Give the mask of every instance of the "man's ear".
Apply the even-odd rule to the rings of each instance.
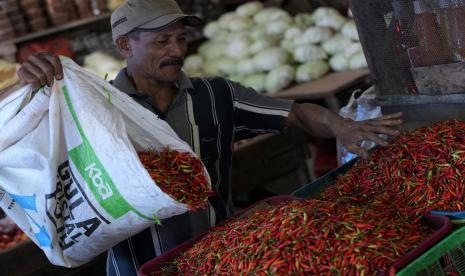
[[[129,38],[128,36],[121,36],[116,39],[116,46],[119,52],[123,57],[127,58],[131,56],[132,56],[132,51],[130,43]]]

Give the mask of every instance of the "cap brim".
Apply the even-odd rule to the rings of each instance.
[[[198,27],[202,25],[203,21],[198,17],[193,15],[177,14],[168,14],[155,19],[137,27],[136,29],[141,30],[150,30],[154,31],[163,29],[175,23],[180,21],[187,26]]]

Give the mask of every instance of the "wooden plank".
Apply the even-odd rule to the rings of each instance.
[[[412,68],[413,77],[417,86],[419,94],[440,95],[445,95],[463,93],[465,92],[465,62],[460,62],[458,63],[454,63]]]
[[[297,85],[283,91],[270,95],[275,97],[298,100],[309,100],[322,99],[333,96],[338,93],[360,82],[369,76],[369,69],[361,69],[359,70],[355,70],[343,72],[331,73],[318,80]]]

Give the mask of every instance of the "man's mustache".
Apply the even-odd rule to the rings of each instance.
[[[174,58],[172,59],[171,59],[164,61],[160,64],[160,67],[169,66],[183,66],[183,59],[178,58]]]

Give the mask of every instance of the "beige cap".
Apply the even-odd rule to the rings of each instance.
[[[175,0],[128,0],[111,14],[111,24],[113,41],[115,42],[118,37],[126,34],[135,29],[150,30],[155,31],[163,28],[175,22],[182,20],[185,25],[192,26],[199,26],[202,24],[202,20],[198,16],[184,14]]]

